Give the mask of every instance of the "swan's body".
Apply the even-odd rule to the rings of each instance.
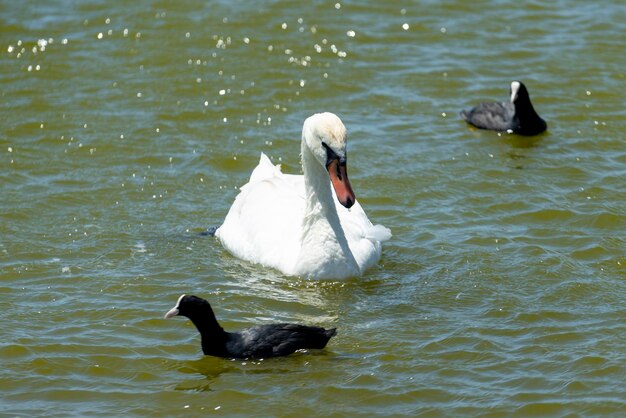
[[[369,267],[375,264],[381,256],[381,242],[392,236],[388,229],[379,225],[372,225],[354,195],[346,173],[346,131],[340,119],[332,113],[320,113],[312,116],[306,120],[303,127],[301,152],[304,175],[291,175],[282,173],[279,166],[274,166],[263,153],[259,163],[252,173],[249,182],[242,187],[223,223],[216,231],[216,235],[226,249],[236,257],[275,268],[287,275],[309,278],[343,278],[359,276]]]

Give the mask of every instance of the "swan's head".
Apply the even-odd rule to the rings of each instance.
[[[315,114],[306,119],[303,126],[303,141],[319,163],[326,168],[329,174],[332,185],[339,201],[344,207],[349,208],[354,204],[356,199],[348,178],[347,171],[347,133],[345,127],[339,118],[335,114],[326,112]]]

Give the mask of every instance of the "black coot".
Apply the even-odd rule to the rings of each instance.
[[[233,333],[224,331],[217,321],[209,302],[201,298],[191,295],[182,295],[178,300],[177,305],[165,314],[165,318],[170,318],[177,315],[189,318],[200,332],[202,349],[205,355],[209,355],[228,358],[263,358],[288,355],[300,349],[321,349],[325,347],[331,337],[335,335],[336,329],[326,329],[319,327],[285,323],[277,324],[259,325]]]
[[[535,111],[532,104],[527,90],[524,84],[518,80],[511,83],[511,97],[510,102],[497,102],[481,103],[469,111],[464,110],[460,112],[461,117],[470,124],[478,128],[512,133],[529,136],[539,134],[547,129],[547,124]]]

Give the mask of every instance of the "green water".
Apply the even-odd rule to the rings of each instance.
[[[626,195],[625,84],[626,7],[622,1],[335,2],[91,1],[0,1],[0,374],[0,416],[247,416],[623,416],[626,409]],[[198,233],[220,222],[263,151],[290,173],[298,173],[300,129],[304,119],[319,110],[337,112],[349,130],[349,179],[371,221],[388,226],[395,236],[384,245],[382,261],[362,278],[343,281],[305,281],[232,258],[214,239]],[[202,356],[197,333],[188,320],[161,318],[183,292],[209,298],[225,328],[233,330],[254,323],[285,321],[338,327],[338,334],[325,350],[260,361],[232,361]],[[506,100],[512,79],[525,81],[538,113],[550,124],[548,132],[532,139],[468,129],[457,113],[483,100]]]

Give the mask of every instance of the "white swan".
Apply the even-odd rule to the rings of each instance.
[[[291,175],[282,173],[279,166],[274,166],[263,153],[258,165],[252,173],[249,182],[241,188],[224,221],[215,234],[226,249],[236,257],[275,268],[287,275],[308,278],[332,278],[337,279],[360,276],[367,268],[375,264],[381,257],[381,242],[391,238],[391,232],[382,225],[372,225],[355,197],[348,179],[346,167],[346,130],[340,119],[332,113],[318,113],[305,120],[302,133],[301,154],[304,175]]]

